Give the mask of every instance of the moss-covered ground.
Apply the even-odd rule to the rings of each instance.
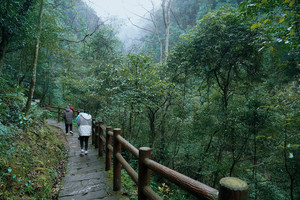
[[[57,199],[61,184],[62,177],[64,176],[67,156],[66,140],[62,131],[43,122],[31,123],[31,126],[24,130],[1,126],[0,137],[0,199]]]

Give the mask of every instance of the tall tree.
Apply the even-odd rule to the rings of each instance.
[[[166,61],[168,59],[169,49],[169,41],[170,33],[171,15],[171,8],[172,0],[162,0],[162,11],[163,19],[165,27],[165,41],[164,60]]]
[[[21,39],[22,37],[22,31],[28,27],[28,14],[33,7],[35,3],[35,0],[16,0],[18,1],[12,0],[4,0],[6,1],[1,1],[0,6],[0,75],[2,74],[2,70],[7,49],[14,36],[20,36]]]
[[[223,155],[226,148],[231,149],[232,159],[232,163],[228,172],[231,176],[235,166],[239,159],[241,159],[241,154],[244,149],[236,142],[237,134],[234,123],[232,123],[233,117],[230,103],[238,87],[243,84],[247,84],[247,81],[253,81],[259,77],[257,73],[262,63],[261,56],[258,52],[258,47],[255,43],[257,37],[256,33],[251,31],[244,21],[239,12],[234,12],[227,10],[222,10],[206,15],[193,30],[189,33],[182,37],[183,43],[181,47],[179,45],[179,51],[184,50],[177,55],[181,65],[190,67],[195,75],[201,77],[201,82],[207,82],[206,84],[212,83],[212,87],[219,93],[219,102],[214,102],[218,105],[220,105],[221,113],[218,113],[216,117],[220,123],[213,132],[218,132],[217,143],[217,154],[216,156],[217,164],[220,164],[224,159]],[[214,186],[218,179],[218,175],[220,171],[216,171],[214,179]],[[247,138],[240,136],[239,136],[244,145]]]
[[[41,0],[39,13],[38,22],[38,32],[36,41],[34,58],[33,63],[32,74],[32,78],[27,101],[25,111],[26,115],[28,113],[30,108],[36,84],[36,78],[37,70],[38,58],[39,52],[40,38],[42,31],[42,18],[43,12],[44,0]]]

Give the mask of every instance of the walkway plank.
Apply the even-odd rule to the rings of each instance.
[[[97,150],[91,144],[91,138],[89,138],[89,144],[88,155],[80,155],[80,146],[78,138],[78,131],[76,127],[73,127],[74,135],[70,135],[66,136],[69,146],[69,158],[68,162],[66,175],[63,180],[63,188],[60,192],[59,196],[59,200],[94,200],[98,199],[105,200],[122,200],[129,199],[112,190],[112,180],[108,179],[108,174],[105,170],[105,163],[104,158],[99,158],[97,154]],[[65,127],[64,122],[57,123],[57,121],[51,120],[47,120],[48,124],[61,128],[64,133]]]

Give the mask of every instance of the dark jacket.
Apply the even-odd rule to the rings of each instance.
[[[64,111],[63,116],[66,124],[72,124],[72,119],[74,115],[73,111],[69,108],[67,107]]]

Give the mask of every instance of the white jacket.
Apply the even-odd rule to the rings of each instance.
[[[92,116],[89,114],[85,113],[81,113],[77,116],[76,120],[79,127],[78,128],[80,136],[89,136],[91,135],[92,127]]]

